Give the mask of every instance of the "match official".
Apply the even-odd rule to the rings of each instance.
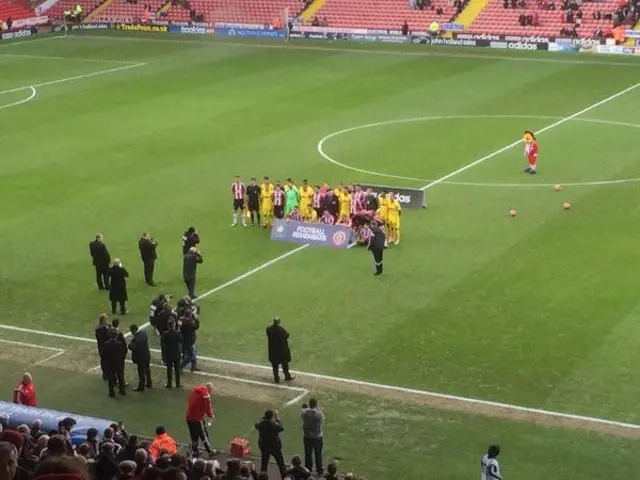
[[[260,225],[261,218],[260,213],[260,188],[257,184],[255,178],[251,178],[250,184],[248,186],[246,190],[247,197],[248,201],[248,210],[250,215],[251,221],[251,226]]]
[[[158,244],[154,239],[150,237],[149,233],[144,232],[141,237],[138,244],[141,255],[141,258],[143,262],[144,270],[145,283],[150,286],[155,286],[153,279],[155,261],[157,258],[157,253],[156,251]]]
[[[375,271],[374,276],[380,276],[383,272],[383,255],[385,244],[385,235],[379,224],[374,220],[371,225],[371,234],[369,238],[369,243],[368,248],[371,252],[374,259]]]
[[[189,297],[193,299],[197,297],[195,291],[197,264],[203,263],[203,258],[198,249],[193,245],[189,250],[187,254],[184,255],[183,262],[183,275],[184,281],[187,287]]]
[[[109,290],[110,286],[110,282],[108,274],[111,259],[109,251],[107,247],[104,243],[103,236],[101,233],[97,233],[94,241],[90,242],[89,249],[96,275],[96,280],[99,290]]]

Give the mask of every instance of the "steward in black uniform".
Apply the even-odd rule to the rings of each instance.
[[[189,297],[193,299],[196,298],[195,290],[196,278],[197,264],[203,263],[203,259],[200,253],[195,247],[191,247],[188,253],[184,255],[183,262],[183,278],[187,288]]]
[[[109,339],[106,343],[104,348],[105,364],[107,371],[109,394],[110,397],[115,397],[115,388],[116,382],[119,387],[119,393],[126,396],[124,374],[124,360],[126,357],[127,347],[118,340],[118,331],[111,329]]]
[[[289,334],[280,324],[280,318],[275,317],[272,325],[266,328],[266,334],[268,338],[268,354],[269,360],[272,366],[274,379],[275,383],[280,383],[279,370],[281,364],[285,377],[285,381],[290,381],[294,379],[289,372],[289,364],[291,360],[291,353],[288,342]]]
[[[101,366],[103,381],[108,379],[107,375],[108,369],[106,368],[105,347],[110,338],[110,327],[107,322],[108,322],[107,314],[100,314],[98,326],[95,329],[95,337],[97,342],[97,346],[100,359],[100,368]]]
[[[185,231],[182,237],[183,244],[182,251],[183,255],[186,255],[190,251],[191,247],[193,247],[200,243],[199,232],[193,227],[189,227],[188,231]]]
[[[260,225],[260,219],[261,221],[260,212],[260,203],[259,199],[260,195],[260,187],[256,183],[256,179],[252,177],[250,183],[247,188],[246,192],[248,200],[248,209],[250,213],[251,217],[251,226]]]
[[[372,233],[369,239],[369,243],[368,248],[371,252],[374,258],[375,272],[375,277],[383,274],[383,255],[385,244],[385,234],[377,222],[373,222],[371,226]]]
[[[157,259],[156,249],[158,244],[146,231],[139,240],[139,248],[144,267],[144,271],[145,283],[150,286],[155,286],[153,280],[153,276],[155,264],[155,260]]]
[[[173,375],[175,372],[176,388],[180,388],[180,364],[181,360],[183,339],[181,333],[176,328],[175,320],[169,320],[169,328],[162,336],[161,340],[163,347],[165,360],[166,364],[167,380],[166,388],[172,388],[172,383]]]
[[[95,270],[96,276],[96,280],[99,290],[109,290],[110,284],[108,273],[109,267],[111,260],[110,254],[107,247],[103,242],[103,235],[99,232],[93,241],[89,244],[90,253]]]

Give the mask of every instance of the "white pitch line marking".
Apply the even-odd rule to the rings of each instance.
[[[513,411],[533,413],[545,416],[570,419],[637,430],[640,430],[640,425],[606,419],[552,411],[467,397],[463,397],[447,394],[398,386],[376,383],[354,379],[333,376],[315,373],[292,370],[291,372],[302,377],[373,388],[389,391],[419,395],[423,396],[457,401],[464,403],[496,407]],[[0,324],[0,329],[23,332],[32,334],[90,343],[95,343],[95,339],[70,335],[66,335]],[[231,365],[265,371],[271,371],[271,367],[263,365],[217,358],[208,356],[198,355],[200,359],[216,363]],[[150,349],[155,353],[160,353],[159,349]]]
[[[52,360],[66,353],[66,351],[62,350],[51,355],[33,364],[33,366],[38,366],[47,363]]]
[[[84,35],[76,33],[68,39],[82,39],[139,42],[154,42],[203,46],[213,46],[220,45],[241,48],[268,49],[277,49],[328,52],[339,52],[370,55],[379,55],[454,58],[485,60],[496,60],[571,65],[616,66],[639,68],[640,63],[628,62],[572,60],[566,60],[551,58],[515,57],[517,56],[461,53],[451,53],[428,51],[407,51],[349,48],[336,48],[317,46],[270,44],[241,43],[216,40],[211,41],[193,40],[173,40],[154,38],[144,38],[120,36],[115,37],[95,35]]]
[[[65,352],[65,350],[58,348],[27,343],[23,342],[4,339],[0,339],[0,343],[4,343],[23,347],[36,349],[47,350],[55,352]]]
[[[291,400],[285,403],[285,407],[288,407],[298,403],[309,394],[309,390],[303,389],[302,393]]]
[[[640,82],[633,85],[619,92],[609,96],[593,104],[555,122],[541,129],[537,130],[536,135],[539,135],[545,132],[553,129],[573,119],[628,93],[640,86]],[[442,182],[490,159],[505,152],[522,143],[522,139],[518,140],[499,149],[466,165],[465,165],[450,173],[421,187],[421,190],[426,190]]]
[[[67,37],[61,35],[59,36],[54,36],[42,38],[33,39],[25,40],[10,42],[0,45],[0,48],[6,48],[33,43],[63,39]]]
[[[29,86],[19,87],[0,91],[0,95],[30,89],[63,83],[98,76],[127,70],[141,67],[147,65],[146,63],[138,63],[134,64],[119,67],[92,72],[85,74],[59,79],[43,82]]]
[[[326,160],[335,165],[345,169],[379,177],[424,182],[432,182],[433,180],[400,175],[390,174],[362,169],[340,162],[325,152],[324,147],[326,140],[351,132],[364,129],[383,126],[407,123],[449,120],[503,119],[538,119],[561,120],[565,117],[538,115],[507,114],[509,115],[451,115],[405,118],[372,123],[356,126],[330,133],[319,141],[316,148],[318,153]],[[442,181],[441,184],[480,187],[506,187],[510,188],[525,187],[552,187],[557,184],[565,186],[598,186],[640,182],[640,177],[634,178],[577,182],[570,182],[558,181],[554,183],[509,183],[485,182]],[[583,118],[572,118],[571,121],[635,128],[640,128],[640,124],[599,119]]]
[[[0,110],[2,110],[17,106],[28,102],[35,98],[37,96],[37,92],[35,88],[31,86],[27,87],[24,88],[26,89],[30,89],[31,93],[29,97],[25,99],[14,102],[10,104],[0,106]],[[6,92],[0,92],[0,95],[4,93]]]
[[[6,53],[0,53],[0,58],[4,57],[9,58],[37,59],[42,60],[50,60],[71,61],[86,62],[107,64],[110,63],[116,64],[129,65],[137,63],[132,61],[114,60],[92,58],[76,57],[51,56],[41,55],[20,54]]]

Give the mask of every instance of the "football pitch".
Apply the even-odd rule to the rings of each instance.
[[[629,479],[640,471],[640,410],[640,304],[637,294],[640,174],[640,62],[619,58],[427,48],[420,46],[375,47],[337,43],[260,43],[170,36],[99,34],[0,43],[0,306],[0,387],[6,400],[24,370],[34,374],[40,406],[124,421],[130,432],[149,436],[160,423],[179,440],[188,440],[183,417],[188,387],[211,379],[217,388],[213,443],[223,449],[235,435],[255,439],[253,425],[268,407],[282,411],[286,457],[302,452],[299,406],[310,394],[318,397],[326,415],[326,458],[340,457],[342,471],[352,470],[373,479],[464,479],[477,477],[480,456],[490,442],[502,445],[501,467],[506,478]],[[203,323],[198,338],[201,374],[185,374],[185,391],[165,391],[159,352],[155,351],[154,391],[111,399],[99,374],[93,331],[98,314],[109,309],[107,294],[97,291],[87,245],[101,231],[113,257],[120,257],[129,271],[129,314],[121,319],[123,326],[146,323],[150,300],[162,292],[183,295],[180,235],[191,224],[200,230],[204,263],[197,272]],[[426,189],[428,209],[403,211],[401,243],[385,251],[385,276],[373,278],[371,255],[362,248],[335,250],[271,242],[267,230],[231,227],[231,185],[234,175],[315,183],[361,182]],[[291,334],[296,380],[288,385],[271,385],[264,329],[277,314]],[[136,241],[147,230],[159,241],[155,289],[145,286]],[[539,134],[539,174],[526,176],[521,137],[526,128]]]

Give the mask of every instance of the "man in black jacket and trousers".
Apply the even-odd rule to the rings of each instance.
[[[111,283],[110,288],[110,299],[112,311],[112,314],[116,315],[116,304],[119,304],[120,308],[120,314],[124,316],[127,312],[126,307],[126,302],[128,299],[126,278],[129,277],[129,273],[124,267],[120,259],[116,258],[109,270],[109,278]]]
[[[149,233],[144,232],[141,237],[138,244],[144,268],[145,283],[150,286],[155,286],[153,279],[155,261],[157,258],[157,254],[156,249],[158,244],[154,239],[150,237]]]
[[[96,280],[99,290],[109,290],[110,286],[108,272],[111,259],[109,251],[103,240],[103,235],[99,232],[93,241],[89,244],[90,253],[96,274]]]
[[[197,265],[203,263],[203,258],[198,249],[194,246],[189,249],[188,253],[184,255],[183,262],[183,275],[184,281],[187,287],[189,297],[193,299],[196,298],[195,289],[196,279]]]
[[[188,230],[183,233],[182,239],[183,243],[182,250],[183,255],[186,255],[190,251],[191,247],[195,247],[196,245],[200,243],[199,233],[195,228],[191,226]]]
[[[176,388],[180,388],[180,364],[181,360],[183,339],[181,333],[176,328],[175,320],[171,319],[168,324],[168,329],[162,336],[161,341],[163,346],[164,358],[166,365],[167,381],[166,388],[171,389],[172,385],[173,374],[175,374],[175,378]]]
[[[181,368],[183,369],[187,364],[191,363],[191,372],[199,371],[197,364],[196,333],[200,326],[200,322],[194,309],[190,308],[185,308],[181,309],[178,307],[179,316],[178,319],[183,342],[182,353],[183,351],[183,358],[181,362]]]
[[[268,472],[268,466],[271,455],[273,456],[281,473],[282,480],[285,478],[286,468],[282,451],[282,443],[279,435],[284,429],[278,417],[278,411],[267,410],[261,420],[254,425],[259,434],[258,444],[261,452],[261,472]]]
[[[383,231],[375,220],[370,227],[372,232],[369,238],[369,243],[368,248],[371,252],[374,259],[375,271],[374,276],[380,276],[383,272],[383,254],[385,246],[385,235]]]
[[[285,377],[285,381],[290,381],[294,379],[289,372],[289,364],[291,360],[291,354],[288,342],[289,334],[280,324],[280,317],[275,317],[272,325],[266,328],[266,333],[268,340],[268,357],[273,369],[273,374],[275,383],[280,383],[279,368],[281,364]]]
[[[108,378],[107,374],[108,370],[106,367],[105,346],[110,338],[110,327],[108,323],[108,317],[106,313],[102,313],[99,317],[97,326],[95,329],[95,337],[97,342],[97,346],[100,359],[100,363],[103,380],[107,380]]]
[[[130,331],[132,338],[128,346],[132,353],[132,362],[137,366],[138,378],[138,387],[134,390],[138,392],[143,392],[145,388],[152,388],[152,383],[150,367],[151,356],[147,334],[144,330],[140,330],[136,324],[130,326]]]
[[[104,348],[105,364],[107,371],[109,394],[110,397],[115,397],[115,385],[118,384],[120,395],[126,395],[124,375],[124,360],[126,357],[127,350],[118,339],[118,333],[115,329],[110,329],[110,337]]]

